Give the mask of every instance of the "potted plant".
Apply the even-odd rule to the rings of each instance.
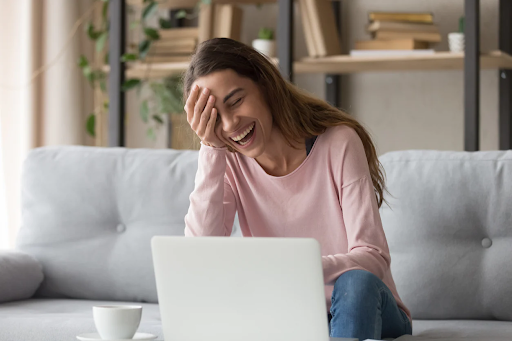
[[[252,40],[252,47],[257,50],[261,53],[271,58],[275,57],[276,52],[275,51],[275,46],[274,33],[273,29],[264,27],[259,30],[258,39]]]
[[[464,17],[460,17],[459,20],[459,27],[458,32],[452,32],[448,34],[448,36],[449,48],[451,52],[463,52],[465,47],[465,41],[464,34],[465,22]]]

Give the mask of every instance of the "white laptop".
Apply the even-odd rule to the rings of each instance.
[[[320,248],[319,244],[315,239],[303,238],[251,238],[154,236],[151,242],[158,297],[165,341],[329,341],[328,326]]]

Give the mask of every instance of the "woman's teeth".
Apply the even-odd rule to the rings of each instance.
[[[238,136],[233,138],[230,138],[234,141],[239,143],[243,145],[244,143],[239,140],[241,140],[249,133],[250,133],[253,128],[254,128],[255,124],[254,122],[248,129]]]

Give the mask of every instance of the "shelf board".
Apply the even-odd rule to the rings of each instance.
[[[201,0],[157,0],[159,7],[168,9],[173,8],[179,9],[184,8],[192,8]],[[216,4],[214,3],[223,4],[247,4],[270,3],[277,3],[277,0],[211,0],[211,3]],[[127,0],[127,5],[138,6],[143,6],[143,0]]]
[[[297,73],[337,73],[341,74],[348,73],[379,71],[401,71],[424,70],[459,70],[463,69],[464,61],[464,53],[441,52],[437,52],[431,55],[397,56],[359,56],[355,57],[348,55],[333,56],[318,58],[304,58],[295,63],[294,67]],[[494,51],[481,54],[481,69],[512,69],[512,57],[506,53],[499,51]]]
[[[343,55],[318,58],[304,58],[293,63],[294,73],[300,74],[309,73],[327,73],[342,74],[364,72],[391,71],[452,70],[463,70],[464,58],[464,53],[438,52],[432,55],[414,56],[362,56],[353,57],[349,55]],[[127,63],[126,78],[163,78],[184,72],[189,67],[189,62],[157,63]],[[481,69],[512,69],[512,57],[508,54],[501,51],[494,51],[481,54]],[[272,58],[273,64],[278,65],[278,58]],[[108,72],[108,65],[104,67],[104,71]]]

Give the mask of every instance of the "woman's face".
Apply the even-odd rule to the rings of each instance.
[[[269,140],[272,128],[272,115],[256,83],[249,78],[241,77],[234,70],[229,69],[212,73],[207,76],[199,78],[193,83],[192,88],[196,83],[201,91],[206,87],[215,98],[214,107],[218,110],[218,115],[215,130],[216,134],[222,141],[241,153],[249,157],[256,158],[264,152]]]

